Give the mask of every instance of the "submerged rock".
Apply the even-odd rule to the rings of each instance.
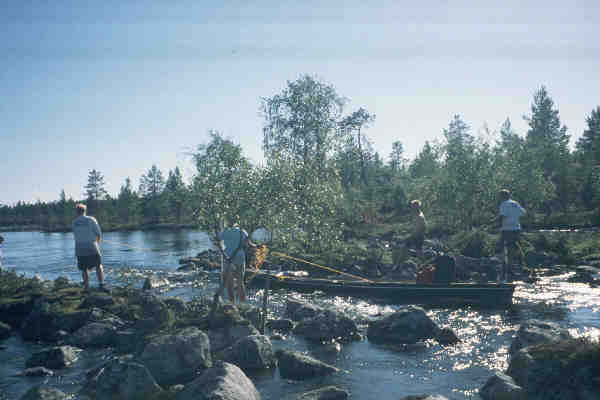
[[[293,331],[296,334],[310,340],[323,341],[340,338],[349,339],[358,332],[358,328],[355,322],[350,318],[341,312],[330,310],[322,310],[313,317],[304,319],[297,324]]]
[[[54,346],[56,347],[47,348],[32,354],[31,358],[26,363],[26,367],[36,367],[41,366],[53,369],[59,369],[68,367],[74,363],[78,357],[78,353],[82,350],[78,348],[70,346]]]
[[[525,347],[542,343],[555,343],[572,337],[568,330],[553,322],[531,319],[521,324],[516,336],[510,346],[509,353],[512,356],[518,353],[521,349]]]
[[[71,398],[71,396],[69,396],[63,392],[55,388],[49,386],[43,385],[38,385],[28,390],[19,400],[65,400]]]
[[[275,355],[278,359],[279,371],[282,378],[287,379],[303,380],[334,373],[340,371],[335,367],[295,351],[282,350],[278,350]]]
[[[345,400],[349,398],[349,394],[346,390],[333,386],[325,387],[310,391],[302,394],[297,397],[297,400]]]
[[[429,318],[421,307],[413,306],[408,306],[403,309],[397,311],[391,314],[370,322],[368,326],[367,336],[370,341],[377,342],[385,342],[409,344],[428,339],[435,338],[441,329]]]

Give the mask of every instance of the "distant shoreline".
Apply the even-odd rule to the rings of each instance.
[[[191,229],[198,228],[197,224],[160,223],[156,224],[146,223],[148,224],[127,224],[115,226],[102,226],[102,231],[105,232],[144,230],[168,230]],[[0,231],[5,232],[33,232],[56,233],[62,233],[71,232],[71,227],[65,228],[67,227],[53,228],[49,229],[40,225],[11,225],[7,226],[0,226]]]

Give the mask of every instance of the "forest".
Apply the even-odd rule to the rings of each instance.
[[[367,132],[376,124],[376,116],[364,108],[345,110],[345,99],[332,85],[304,74],[273,96],[260,99],[260,112],[264,119],[262,137],[265,162],[257,165],[244,156],[242,147],[216,131],[209,131],[209,141],[198,146],[191,156],[196,172],[186,183],[179,169],[170,170],[165,174],[153,164],[135,186],[127,176],[115,198],[106,192],[102,172],[90,170],[82,199],[67,199],[63,189],[57,201],[0,205],[0,228],[5,229],[40,229],[50,231],[68,231],[74,215],[74,204],[81,201],[88,205],[88,214],[96,216],[105,230],[140,229],[163,227],[194,227],[211,232],[223,224],[239,223],[249,230],[262,226],[273,230],[282,244],[294,241],[308,251],[332,250],[343,244],[348,232],[366,225],[375,225],[405,219],[410,199],[421,199],[431,235],[455,232],[487,227],[496,216],[499,190],[507,187],[528,213],[522,224],[533,227],[586,226],[600,225],[600,105],[584,117],[588,126],[573,148],[569,147],[570,136],[546,87],[542,86],[535,92],[526,118],[528,131],[520,134],[514,131],[508,118],[496,132],[485,127],[476,133],[462,116],[456,114],[443,131],[442,140],[426,143],[414,159],[407,159],[401,136],[396,140],[385,158],[373,149]]]

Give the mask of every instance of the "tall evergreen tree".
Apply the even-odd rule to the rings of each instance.
[[[172,172],[170,169],[164,191],[167,201],[170,215],[174,215],[177,223],[181,222],[187,195],[187,189],[179,168],[177,166]]]
[[[100,201],[107,197],[107,192],[105,189],[105,184],[103,175],[99,171],[92,169],[89,173],[88,178],[88,182],[85,188],[86,200],[88,208],[88,214],[96,216],[101,219]]]
[[[526,136],[526,149],[531,157],[539,162],[545,177],[550,178],[556,187],[556,191],[558,203],[565,210],[573,190],[572,186],[573,181],[570,154],[568,147],[569,139],[566,126],[562,125],[559,116],[559,112],[554,106],[554,102],[543,85],[535,94],[531,108],[531,115],[524,117],[530,127]]]
[[[149,218],[152,222],[156,223],[160,222],[160,218],[164,212],[163,191],[166,184],[161,171],[153,164],[146,174],[143,174],[140,179],[139,192],[142,203],[142,213],[144,217]]]
[[[136,211],[136,206],[138,198],[136,192],[133,190],[130,178],[127,177],[124,184],[121,185],[119,193],[117,199],[117,208],[119,217],[121,223],[130,223],[135,221]]]

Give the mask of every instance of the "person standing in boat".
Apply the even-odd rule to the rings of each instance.
[[[423,246],[425,237],[426,225],[426,221],[424,215],[422,211],[421,200],[411,200],[410,205],[411,211],[413,215],[413,232],[410,237],[406,240],[405,245],[408,248],[415,248],[417,253],[417,257],[422,260],[423,258]]]
[[[219,241],[226,259],[222,266],[222,282],[229,296],[231,302],[235,304],[235,293],[237,288],[238,299],[240,303],[245,301],[246,297],[244,279],[246,264],[246,253],[248,246],[254,245],[249,240],[248,233],[235,224],[233,227],[226,229],[219,233]]]
[[[520,218],[525,215],[526,211],[520,204],[511,198],[511,193],[507,188],[500,191],[500,202],[498,219],[501,226],[501,235],[500,240],[503,253],[504,277],[507,278],[508,266],[511,259],[520,259],[517,249],[521,229]]]

